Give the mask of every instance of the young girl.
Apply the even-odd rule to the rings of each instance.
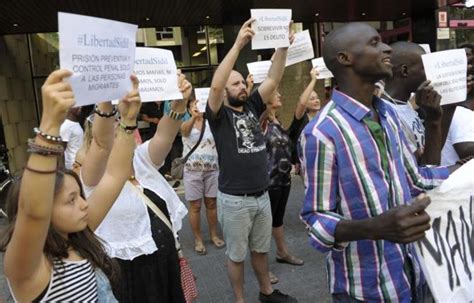
[[[39,302],[52,301],[61,302],[116,301],[112,294],[109,282],[117,281],[117,266],[106,254],[99,240],[94,236],[93,232],[104,218],[120,191],[128,176],[128,172],[120,164],[131,160],[134,146],[133,134],[128,130],[134,127],[140,104],[138,92],[138,80],[132,75],[133,89],[119,104],[123,127],[117,134],[106,171],[95,191],[86,202],[84,198],[78,177],[72,171],[63,171],[57,166],[58,158],[63,156],[63,149],[59,132],[68,110],[75,102],[71,86],[62,80],[72,74],[66,70],[58,70],[50,74],[42,88],[43,112],[39,129],[35,129],[36,137],[28,142],[30,156],[21,179],[10,188],[7,210],[9,225],[1,246],[4,251],[4,269],[10,291],[10,299],[20,302]]]

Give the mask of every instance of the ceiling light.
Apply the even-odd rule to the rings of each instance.
[[[210,19],[210,16],[208,15],[204,18],[209,19]]]
[[[318,17],[319,15],[319,13],[315,13],[315,16]]]
[[[20,25],[16,23],[15,24],[14,22],[13,27],[18,27]]]
[[[150,21],[151,19],[148,17],[145,18],[146,21]]]
[[[406,13],[404,12],[401,14],[404,16],[406,16]]]
[[[203,49],[202,47],[200,51],[206,51],[207,50],[207,46],[204,46]]]
[[[200,51],[195,53],[191,56],[193,57],[197,57],[201,55],[201,52]]]
[[[366,16],[366,13],[364,12],[360,15],[365,16]]]

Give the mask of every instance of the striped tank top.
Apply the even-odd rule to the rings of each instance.
[[[32,302],[98,302],[98,297],[96,275],[95,271],[91,264],[88,260],[85,259],[80,261],[64,261],[55,260],[53,264],[53,269],[50,281],[46,289]],[[11,293],[15,302],[19,302],[14,297],[10,287]]]

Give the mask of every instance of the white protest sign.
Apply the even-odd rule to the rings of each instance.
[[[471,160],[456,171],[436,189],[428,192],[431,202],[426,210],[431,218],[431,229],[426,232],[426,237],[416,244],[421,266],[436,302],[471,302],[474,297],[474,239],[473,226],[474,180],[473,176],[474,168],[474,160]]]
[[[312,64],[313,68],[317,68],[316,69],[319,73],[317,79],[323,79],[332,78],[334,77],[331,71],[327,68],[323,58],[321,57],[317,58],[312,60]]]
[[[459,102],[466,100],[467,86],[466,88],[467,74],[467,57],[464,49],[455,49],[451,50],[443,51],[422,55],[422,59],[427,80],[431,80],[431,84],[436,91],[442,96],[441,105]]]
[[[177,69],[172,51],[164,49],[155,48],[137,47],[136,49],[135,64],[135,72],[140,82],[139,89],[142,102],[150,101],[173,100],[184,98],[178,87]]]
[[[76,105],[81,106],[124,97],[132,88],[130,77],[133,70],[133,65],[135,54],[135,44],[137,25],[87,16],[58,12],[58,16],[60,65],[62,69],[68,69],[74,73],[68,80],[72,87],[75,97]]]
[[[255,31],[255,35],[252,40],[252,50],[275,48],[289,47],[289,26],[291,19],[292,13],[291,9],[251,9],[251,17],[256,19],[251,25],[252,29]]]
[[[267,78],[269,70],[272,64],[273,63],[269,60],[267,61],[260,61],[249,63],[247,63],[247,68],[248,66],[249,73],[253,75],[254,84],[261,83]]]
[[[205,112],[206,104],[207,106],[207,101],[209,96],[210,88],[208,87],[204,88],[195,88],[195,97],[197,101],[197,103],[196,105],[199,112]]]
[[[431,53],[431,49],[429,44],[420,44],[418,45],[424,49],[426,54],[427,54]]]
[[[287,57],[286,66],[288,66],[311,59],[314,57],[313,45],[311,40],[309,30],[304,30],[306,31],[299,32],[295,34],[295,39],[292,45],[288,48],[288,52]]]

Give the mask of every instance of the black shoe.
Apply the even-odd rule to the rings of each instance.
[[[172,186],[172,188],[178,188],[180,185],[180,181],[175,181],[175,182]]]
[[[259,301],[261,302],[282,303],[294,303],[299,302],[293,297],[282,293],[278,290],[276,289],[269,295],[264,295],[264,294],[260,292],[259,297]]]

